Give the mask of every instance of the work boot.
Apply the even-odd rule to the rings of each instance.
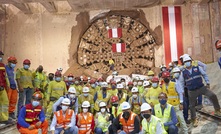
[[[195,106],[196,110],[201,110],[203,107],[203,105],[199,105]]]
[[[198,119],[196,118],[194,119],[192,119],[193,126],[196,127],[198,126]]]
[[[186,121],[185,119],[186,124],[190,124],[191,122],[191,121],[187,119]]]
[[[213,115],[221,117],[221,113],[220,110],[215,110],[215,114]]]
[[[4,125],[13,124],[16,122],[14,121],[13,120],[9,118],[7,121],[2,121],[1,124],[6,124]]]
[[[15,114],[13,113],[9,113],[9,117],[12,119],[16,119]]]

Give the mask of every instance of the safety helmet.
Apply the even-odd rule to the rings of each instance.
[[[221,49],[221,40],[217,40],[215,43],[216,50],[217,49]]]
[[[84,108],[86,108],[90,107],[90,105],[89,101],[84,101],[82,104],[83,109]]]
[[[141,106],[141,112],[145,111],[150,110],[152,109],[150,105],[147,103],[143,103]]]
[[[151,70],[147,72],[149,73],[146,75],[151,76],[149,75],[154,75],[154,72]]]
[[[184,58],[183,56],[183,62],[189,61],[193,61],[192,60],[189,56],[185,56]]]
[[[25,59],[23,62],[23,64],[31,64],[30,60],[29,59]]]
[[[172,70],[173,72],[173,73],[182,71],[177,67]]]
[[[75,77],[75,81],[80,81],[80,77]]]
[[[95,80],[91,79],[89,83],[92,84],[96,83],[95,82]]]
[[[113,70],[112,75],[118,75],[118,72],[116,71],[114,71]]]
[[[131,108],[130,104],[128,102],[124,102],[120,105],[122,106],[122,110],[126,110]]]
[[[61,68],[57,68],[57,71],[61,71],[64,70],[60,67]]]
[[[88,77],[87,76],[83,76],[83,81],[88,81]]]
[[[60,77],[61,77],[61,72],[60,71],[56,71],[55,74],[55,76]]]
[[[173,67],[173,63],[171,62],[167,65],[169,65],[169,67]]]
[[[138,92],[138,88],[137,87],[133,87],[131,90],[132,93],[137,93]]]
[[[159,82],[159,78],[156,76],[154,76],[151,81],[152,82]]]
[[[87,87],[83,87],[82,93],[83,92],[84,93],[88,93],[89,92],[89,88]]]
[[[162,68],[166,68],[167,67],[163,64],[161,65],[160,66],[161,70]]]
[[[117,89],[119,89],[124,88],[122,84],[117,84]]]
[[[74,77],[72,73],[71,73],[67,76],[70,77]]]
[[[170,77],[170,72],[166,71],[165,71],[163,72],[162,73],[162,78],[165,78]]]
[[[9,56],[11,57],[8,57],[7,61],[15,64],[17,63],[17,59],[13,56]]]
[[[140,79],[139,76],[137,76],[133,78],[133,81],[138,81]]]
[[[69,87],[68,92],[71,93],[75,93],[76,95],[76,89],[73,87]]]
[[[111,99],[111,103],[114,103],[118,101],[118,99],[119,101],[118,96],[112,96]]]
[[[131,82],[128,82],[128,86],[131,85],[133,85],[133,82],[129,81]]]
[[[62,104],[69,105],[70,105],[70,99],[66,98],[65,97],[62,101]]]
[[[114,81],[111,81],[111,84],[115,84],[116,86],[116,81],[112,80]]]
[[[174,62],[178,62],[178,60],[179,59],[175,58],[171,61]]]
[[[42,97],[41,93],[37,92],[35,92],[32,96],[33,99],[41,100],[42,98]]]
[[[144,81],[143,84],[144,88],[145,86],[149,86],[150,84],[150,82],[148,81]]]
[[[102,82],[101,87],[108,87],[108,86],[107,82]]]
[[[184,55],[180,56],[180,60],[181,59],[187,56],[191,56],[188,54],[182,54]]]
[[[106,103],[102,101],[102,102],[99,103],[99,107],[106,107]]]
[[[98,81],[99,82],[103,81],[103,78],[98,78],[97,82]]]

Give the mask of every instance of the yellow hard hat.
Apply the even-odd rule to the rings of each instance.
[[[154,75],[154,73],[151,69],[150,72],[149,70],[147,75],[149,76],[150,75]]]

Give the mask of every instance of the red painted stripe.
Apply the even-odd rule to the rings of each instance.
[[[118,38],[121,38],[122,36],[122,28],[117,28],[118,36]]]
[[[112,44],[112,52],[116,52],[117,51],[116,46],[116,44]]]
[[[121,52],[124,52],[122,53],[126,52],[126,44],[125,43],[121,43]]]
[[[108,38],[112,38],[113,37],[112,34],[112,29],[109,29],[108,32]]]
[[[183,55],[183,48],[182,33],[182,23],[181,12],[181,8],[180,6],[176,6],[174,7],[175,13],[176,28],[177,43],[177,52],[178,58],[177,58],[178,60],[180,56]]]
[[[168,8],[169,7],[162,7],[162,11],[163,23],[164,39],[165,56],[165,64],[168,65],[171,61],[171,56],[170,41],[170,36],[169,23]]]

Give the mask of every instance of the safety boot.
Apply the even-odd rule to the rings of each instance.
[[[215,111],[214,115],[217,116],[221,117],[221,111],[219,110],[215,110]]]
[[[9,117],[12,119],[16,119],[15,114],[13,113],[9,113]]]
[[[196,118],[194,119],[192,119],[193,127],[197,127],[198,125],[198,119]]]

